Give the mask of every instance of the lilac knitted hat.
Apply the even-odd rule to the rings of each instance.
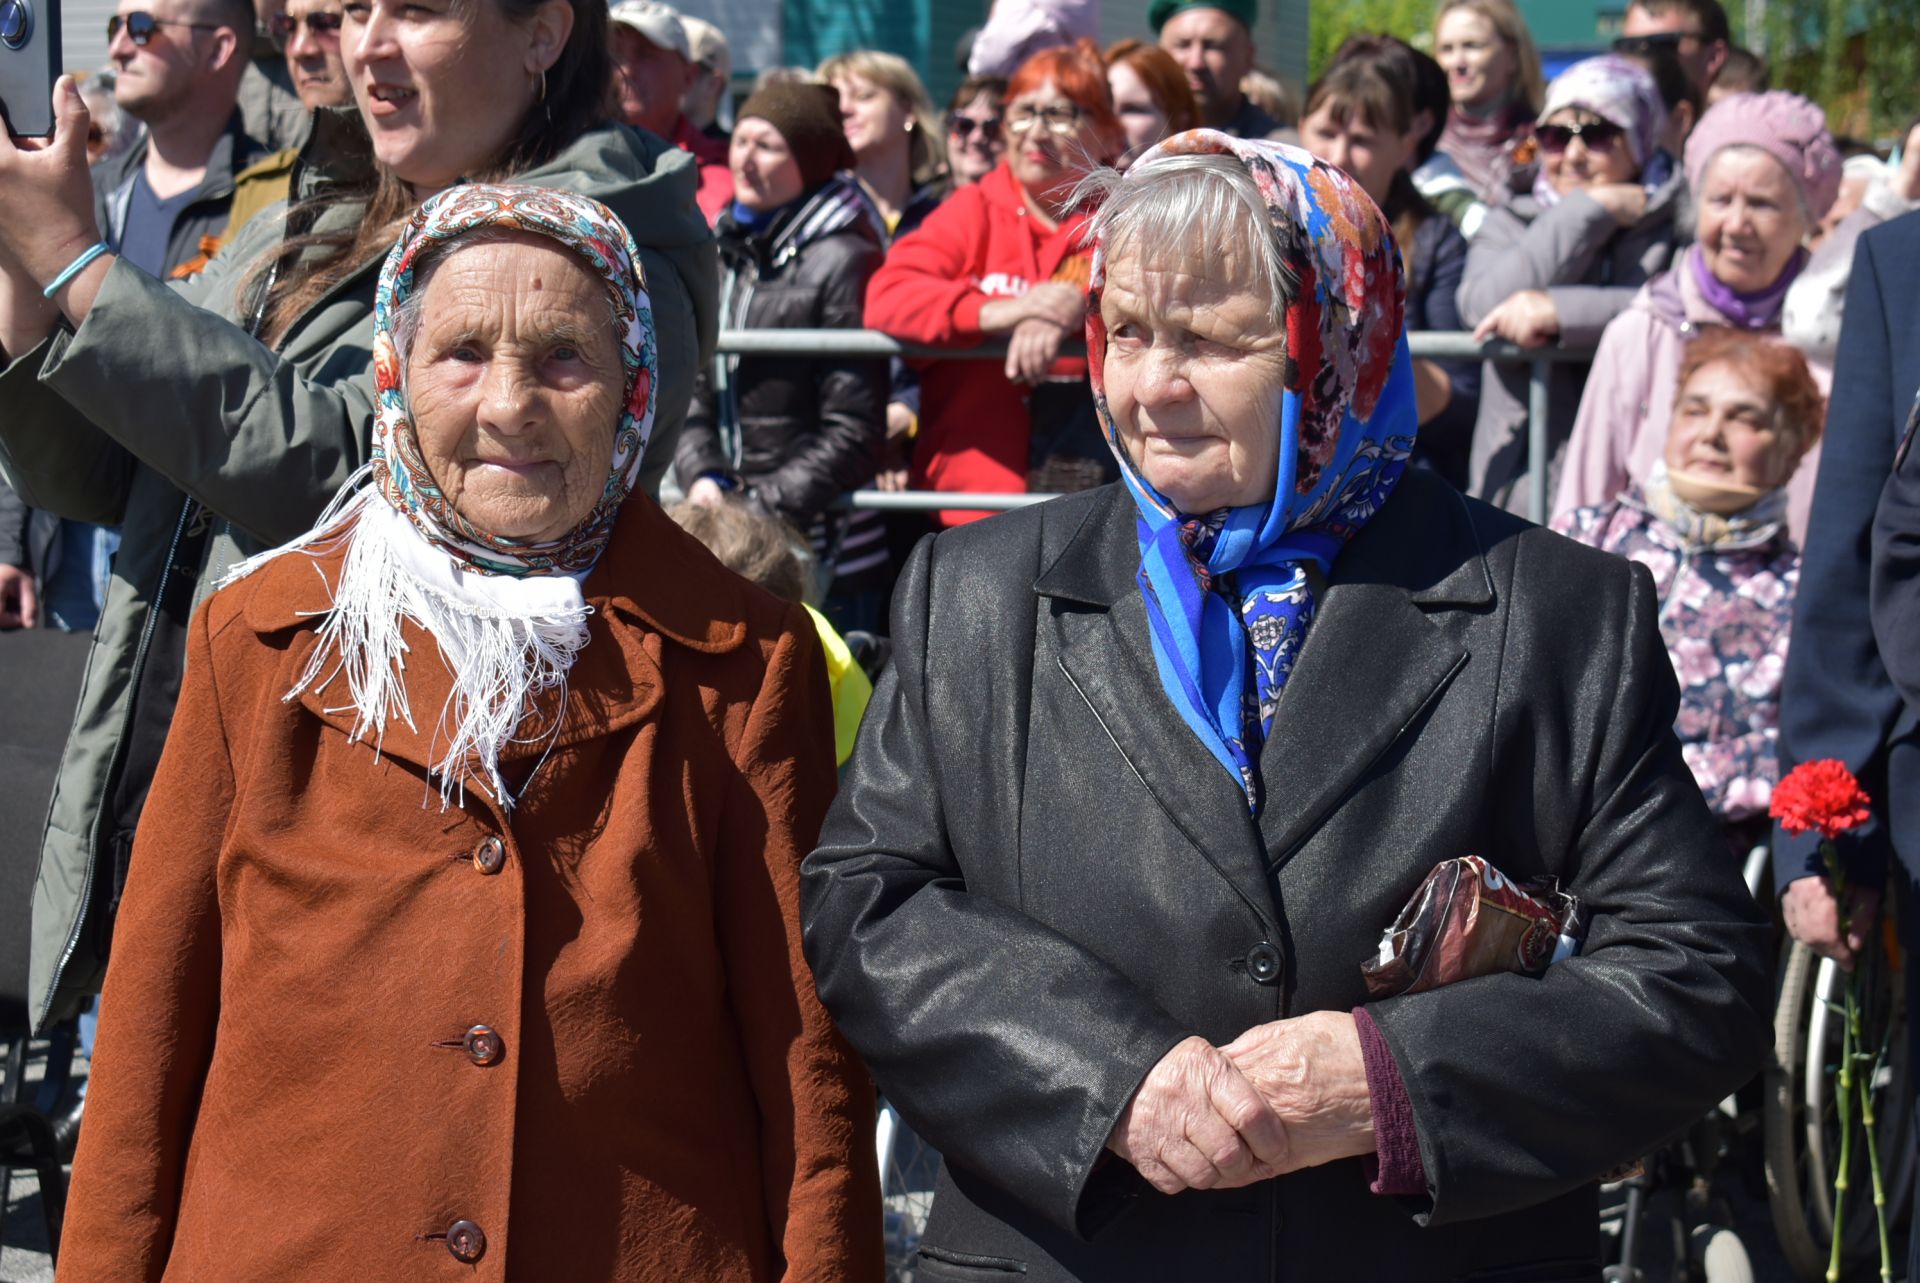
[[[1734,94],[1722,99],[1705,113],[1687,140],[1684,159],[1688,184],[1698,196],[1710,160],[1729,145],[1757,147],[1778,160],[1799,186],[1816,221],[1824,217],[1837,198],[1842,180],[1843,161],[1820,108],[1799,95],[1775,89],[1767,92]]]

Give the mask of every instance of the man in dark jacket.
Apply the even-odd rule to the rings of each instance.
[[[114,95],[120,107],[147,127],[140,143],[94,170],[97,222],[110,249],[151,275],[163,279],[200,253],[202,239],[217,236],[226,228],[234,174],[267,150],[244,132],[236,105],[251,46],[252,10],[243,0],[151,0],[145,13],[133,10],[129,0],[116,18],[108,52],[118,68]]]
[[[1916,682],[1914,536],[1920,530],[1912,411],[1920,385],[1920,296],[1912,289],[1910,264],[1920,255],[1920,213],[1899,218],[1862,235],[1855,251],[1783,687],[1780,742],[1782,773],[1802,762],[1830,758],[1843,761],[1873,798],[1871,822],[1837,839],[1855,894],[1850,938],[1840,938],[1837,903],[1820,869],[1816,835],[1775,834],[1775,864],[1787,925],[1797,939],[1848,964],[1864,941],[1884,883],[1906,899],[1899,917],[1912,987],[1920,978],[1920,844],[1920,689]],[[1916,1237],[1908,1274],[1920,1278],[1920,1237]],[[1920,1023],[1909,1019],[1910,1050],[1920,1050]]]

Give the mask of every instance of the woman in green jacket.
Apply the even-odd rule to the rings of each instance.
[[[366,454],[371,417],[372,300],[378,264],[417,204],[450,184],[481,179],[562,187],[598,198],[630,225],[639,243],[660,337],[658,429],[640,484],[651,486],[667,466],[699,363],[712,355],[717,281],[711,235],[695,204],[696,174],[688,158],[648,135],[604,120],[611,70],[605,54],[606,7],[594,0],[347,0],[342,41],[359,113],[322,114],[301,157],[287,210],[257,218],[195,280],[163,285],[99,248],[84,155],[86,112],[69,80],[55,88],[56,133],[44,146],[0,139],[0,461],[0,470],[28,504],[75,519],[120,525],[124,534],[44,839],[35,898],[31,957],[34,1015],[39,1025],[69,1015],[99,984],[133,833],[177,697],[189,613],[231,562],[304,531]],[[164,25],[149,40],[175,38]]]

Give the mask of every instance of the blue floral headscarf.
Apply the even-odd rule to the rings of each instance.
[[[1399,254],[1383,215],[1352,178],[1298,148],[1197,129],[1166,140],[1139,158],[1129,175],[1138,175],[1163,157],[1187,154],[1228,154],[1244,164],[1265,199],[1292,295],[1285,306],[1286,366],[1274,495],[1263,504],[1184,514],[1145,479],[1121,443],[1102,385],[1107,338],[1098,303],[1107,267],[1104,246],[1095,246],[1088,334],[1090,373],[1098,414],[1137,508],[1142,588],[1163,688],[1184,720],[1246,793],[1251,813],[1261,809],[1256,764],[1280,696],[1302,648],[1316,607],[1309,566],[1325,574],[1347,542],[1379,511],[1403,472],[1417,434],[1417,413],[1404,325],[1406,287]]]

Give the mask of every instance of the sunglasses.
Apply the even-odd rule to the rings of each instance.
[[[953,116],[949,122],[949,132],[956,138],[963,142],[968,141],[977,126],[986,141],[991,141],[999,135],[1003,123],[1001,117],[995,116],[979,120],[964,116]]]
[[[315,40],[337,39],[343,25],[343,15],[338,12],[321,12],[309,13],[298,17],[283,12],[274,15],[269,24],[271,34],[275,40],[283,45],[293,39],[303,25]]]
[[[135,11],[124,15],[116,14],[109,17],[107,23],[107,38],[110,43],[114,40],[123,24],[132,43],[138,47],[147,47],[160,25],[171,25],[197,30],[220,30],[220,25],[159,18],[145,11]]]
[[[1588,150],[1594,152],[1605,152],[1624,136],[1624,130],[1618,125],[1604,121],[1577,125],[1540,125],[1535,128],[1535,135],[1542,148],[1551,153],[1563,153],[1575,138],[1581,139]]]
[[[1678,53],[1688,39],[1699,40],[1700,36],[1687,32],[1661,32],[1643,35],[1617,37],[1612,43],[1611,48],[1613,52],[1629,56],[1643,56],[1657,49],[1664,49]]]

